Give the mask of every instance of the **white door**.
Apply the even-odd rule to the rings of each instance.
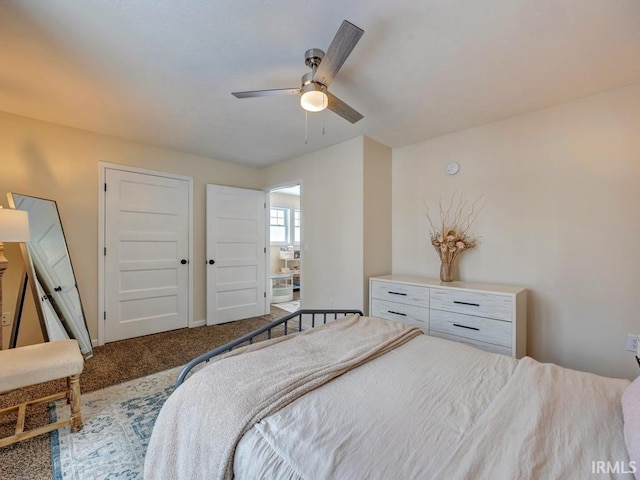
[[[106,168],[105,173],[106,186],[105,199],[105,283],[104,339],[108,342],[181,328],[188,326],[189,253],[189,196],[190,182],[184,179]]]
[[[265,193],[260,191],[207,184],[206,199],[207,222],[206,226],[207,260],[207,325],[223,323],[266,314],[266,284],[265,267],[266,259],[265,228]]]
[[[51,304],[49,295],[48,297],[37,277],[34,280],[40,301],[49,341],[61,340],[70,338],[61,321],[57,313]],[[82,343],[79,338],[78,342],[82,352],[86,353],[82,348]],[[89,345],[89,353],[91,349]]]

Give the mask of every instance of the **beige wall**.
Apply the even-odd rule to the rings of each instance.
[[[363,168],[362,164],[363,150],[363,138],[359,137],[319,151],[281,163],[264,170],[266,186],[301,183],[302,239],[303,248],[301,254],[303,258],[301,274],[302,284],[301,301],[304,308],[326,308],[334,301],[337,308],[362,308],[363,236]]]
[[[368,313],[369,277],[389,274],[392,269],[392,183],[391,179],[392,159],[392,149],[369,138],[364,136],[363,175],[364,196],[363,207],[364,228],[363,251],[364,260],[363,265],[364,270],[363,283],[363,289],[365,312]]]
[[[640,83],[576,101],[394,150],[393,155],[393,273],[438,277],[439,260],[429,243],[422,200],[434,205],[441,193],[448,197],[454,191],[462,192],[471,198],[483,194],[487,203],[472,230],[483,238],[480,247],[461,256],[461,280],[494,282],[521,285],[529,289],[528,353],[539,360],[612,376],[635,378],[638,368],[632,354],[625,351],[626,333],[640,333],[640,249],[636,249],[640,233]],[[445,164],[459,161],[461,169],[457,175],[449,176],[444,172]]]
[[[191,176],[194,180],[194,248],[192,265],[194,269],[194,321],[203,320],[205,316],[205,247],[204,242],[205,184],[212,183],[250,188],[262,188],[260,170],[235,165],[166,149],[124,141],[108,137],[0,112],[0,156],[2,168],[0,172],[0,203],[7,207],[6,192],[14,192],[57,200],[92,339],[97,339],[97,306],[98,162],[103,161]],[[11,263],[4,282],[4,310],[13,312],[21,269],[21,260],[17,246],[9,244],[5,254]],[[18,343],[31,343],[38,340],[38,336],[26,331]],[[31,310],[24,322],[35,330],[39,328]]]
[[[633,377],[638,372],[632,355],[624,351],[626,333],[640,333],[640,294],[640,255],[633,246],[640,233],[640,134],[640,84],[394,150],[392,154],[392,272],[437,277],[439,260],[428,241],[428,231],[423,212],[423,199],[433,205],[442,193],[463,192],[470,198],[483,194],[488,202],[472,231],[483,237],[480,247],[461,256],[460,277],[464,280],[517,284],[530,288],[528,350],[537,359],[607,375]],[[384,259],[377,264],[375,252],[383,252],[390,241],[385,237],[364,241],[378,212],[383,226],[388,216],[384,177],[387,149],[363,136],[262,170],[249,168],[0,113],[1,203],[6,206],[6,192],[11,191],[58,200],[93,339],[97,337],[97,233],[98,161],[107,161],[194,177],[194,320],[204,319],[205,298],[204,251],[204,184],[215,183],[255,189],[302,182],[303,246],[308,245],[303,266],[304,307],[326,307],[334,299],[336,307],[366,307],[366,276],[385,272]],[[21,262],[16,246],[9,244],[6,252],[11,264],[5,278],[5,311],[13,311]],[[461,172],[452,177],[443,173],[446,163],[459,161]]]

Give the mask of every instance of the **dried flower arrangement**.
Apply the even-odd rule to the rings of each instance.
[[[430,215],[428,206],[425,201],[425,215],[431,227],[430,235],[431,243],[441,259],[440,279],[445,282],[453,281],[452,265],[454,261],[462,252],[476,247],[480,242],[479,238],[469,233],[470,228],[486,203],[479,205],[482,195],[469,205],[463,194],[454,193],[445,208],[441,195],[439,202],[440,220],[439,225],[435,224]]]

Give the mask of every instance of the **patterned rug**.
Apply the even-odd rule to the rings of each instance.
[[[51,438],[52,471],[54,480],[142,479],[144,457],[155,420],[165,400],[172,391],[177,375],[182,367],[176,368],[82,395],[83,429],[72,435],[68,426],[53,432]],[[51,411],[52,417],[69,418],[70,412],[64,401],[59,401]]]

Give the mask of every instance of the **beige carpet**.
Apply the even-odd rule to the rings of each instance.
[[[287,312],[272,306],[270,315],[237,321],[226,324],[188,329],[184,329],[111,343],[94,349],[94,356],[85,362],[85,369],[81,377],[81,385],[82,393],[92,391],[181,365],[205,352],[224,344],[273,320],[285,316]],[[0,448],[0,480],[41,480],[51,479],[50,448],[50,436],[46,434],[6,447]],[[63,381],[50,382],[0,395],[0,408],[33,398],[47,395],[64,389]],[[26,418],[26,430],[48,423],[48,410],[46,406],[32,407]],[[10,435],[15,427],[15,417],[7,416],[0,419],[0,435],[5,436]]]

